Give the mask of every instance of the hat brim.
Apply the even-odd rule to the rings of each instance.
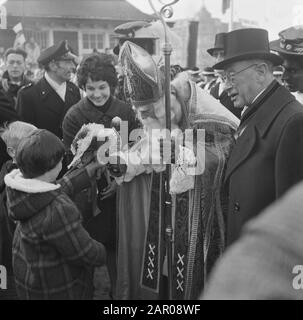
[[[302,56],[302,54],[300,54],[286,50],[280,47],[280,39],[279,39],[272,41],[269,43],[270,47],[271,50],[277,52],[281,54],[295,56]]]
[[[218,50],[216,51],[224,50],[224,48],[211,48],[206,50],[212,57],[214,52],[214,51]]]
[[[216,48],[211,48],[209,49],[205,50],[212,56],[215,49]]]
[[[190,71],[188,72],[192,75],[198,75],[202,72],[199,70],[197,71]]]
[[[73,54],[70,52],[69,52],[64,55],[64,56],[56,58],[56,59],[53,60],[57,61],[75,61],[77,57],[77,56]]]
[[[276,66],[281,65],[283,62],[283,58],[278,55],[273,53],[263,52],[254,52],[250,53],[242,54],[225,59],[212,66],[213,69],[224,69],[226,66],[238,61],[254,59],[262,59],[271,61],[275,67]]]

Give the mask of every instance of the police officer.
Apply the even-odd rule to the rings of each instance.
[[[271,42],[270,45],[271,50],[276,51],[283,58],[283,62],[284,72],[282,79],[285,83],[287,88],[291,91],[298,101],[303,104],[303,26],[294,26],[279,32],[279,39]]]
[[[38,63],[43,66],[45,72],[43,78],[39,80],[35,85],[31,84],[20,90],[17,103],[17,111],[22,120],[34,124],[36,127],[49,130],[60,138],[62,138],[62,122],[66,113],[70,107],[77,103],[80,99],[80,95],[79,88],[70,81],[75,65],[74,63],[76,56],[71,53],[66,40],[50,47],[43,51],[38,59]]]

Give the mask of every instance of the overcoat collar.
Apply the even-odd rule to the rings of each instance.
[[[253,150],[258,139],[264,138],[269,129],[276,118],[279,114],[287,105],[295,100],[292,94],[290,94],[288,90],[282,86],[279,86],[265,101],[248,123],[246,128],[243,133],[238,139],[235,146],[231,153],[230,158],[228,162],[225,177],[225,181],[227,181],[231,174],[249,157]]]

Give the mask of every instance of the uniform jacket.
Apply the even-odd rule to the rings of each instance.
[[[17,110],[22,120],[31,123],[41,129],[47,129],[62,139],[62,122],[65,115],[69,108],[80,100],[80,95],[79,88],[74,84],[70,82],[67,82],[66,90],[65,103],[44,78],[41,78],[36,84],[25,87],[21,90],[19,92],[17,103]]]
[[[92,239],[84,229],[81,223],[80,213],[70,197],[89,184],[89,178],[85,169],[77,170],[66,176],[57,184],[53,184],[34,179],[24,179],[17,168],[4,177],[7,188],[7,202],[9,216],[17,222],[13,243],[13,268],[17,292],[20,299],[54,299],[58,300],[67,299],[92,299],[92,267],[105,264],[106,254],[104,246]]]
[[[237,238],[242,227],[245,222],[259,214],[261,210],[283,195],[288,189],[303,178],[303,107],[283,86],[277,85],[274,90],[267,96],[248,123],[246,128],[238,139],[227,164],[225,180],[229,187],[229,208],[227,222],[227,245]]]

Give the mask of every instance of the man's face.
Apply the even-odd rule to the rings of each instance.
[[[11,78],[9,79],[18,79],[22,77],[25,70],[25,60],[23,56],[19,54],[12,53],[8,55],[6,61],[6,65],[9,77]]]
[[[257,74],[255,68],[257,65],[256,63],[252,63],[252,61],[239,61],[227,66],[224,71],[223,76],[225,88],[233,103],[235,108],[243,108],[251,103],[258,93],[258,87],[256,79]]]
[[[286,83],[286,87],[292,92],[294,92],[298,91],[303,92],[303,60],[301,64],[297,61],[293,59],[290,57],[285,57],[284,55],[283,59],[284,58],[283,66],[285,70],[282,78],[285,83]]]
[[[215,59],[215,63],[219,63],[220,61],[224,60],[224,50],[222,49],[218,49],[214,50],[212,55]]]
[[[148,105],[139,106],[138,109],[139,118],[141,121],[144,127],[149,128],[147,129],[162,128],[158,118],[156,117],[155,112],[155,108],[154,104],[146,104]]]
[[[164,96],[156,102],[152,104],[147,105],[138,107],[139,114],[142,122],[145,127],[150,128],[165,128],[166,121],[165,118],[165,100]],[[171,119],[172,129],[176,128],[181,119],[182,115],[182,111],[180,103],[176,97],[176,89],[172,84],[171,89]]]
[[[53,69],[58,79],[62,81],[62,82],[67,81],[69,81],[71,78],[73,70],[75,66],[72,60],[62,60],[64,61],[59,61],[55,62],[55,66]]]

